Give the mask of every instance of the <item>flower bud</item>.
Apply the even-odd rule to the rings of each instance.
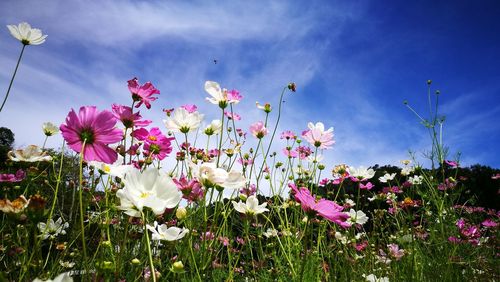
[[[172,268],[171,270],[175,273],[180,273],[184,272],[184,266],[182,262],[183,261],[177,261],[173,263]]]
[[[178,207],[176,211],[176,217],[180,220],[184,219],[185,217],[186,219],[187,213],[187,209],[183,207]]]

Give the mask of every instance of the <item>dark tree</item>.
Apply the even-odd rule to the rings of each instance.
[[[7,159],[7,154],[12,148],[15,139],[14,137],[14,133],[9,129],[5,127],[0,127],[0,168],[4,166]]]

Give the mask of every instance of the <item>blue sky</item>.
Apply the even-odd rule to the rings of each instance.
[[[162,129],[163,109],[194,102],[205,115],[208,121],[219,117],[219,112],[205,100],[204,84],[206,80],[218,81],[223,87],[239,90],[245,98],[235,110],[243,115],[241,127],[247,129],[249,124],[265,117],[255,107],[255,101],[271,103],[276,108],[281,89],[289,82],[297,83],[298,91],[287,95],[280,130],[290,129],[296,132],[306,129],[307,123],[321,121],[328,127],[334,127],[336,143],[333,149],[325,152],[327,166],[344,162],[351,165],[399,164],[399,160],[408,158],[408,150],[416,151],[419,159],[422,151],[430,148],[430,140],[418,120],[402,103],[405,99],[421,114],[427,113],[427,79],[433,79],[432,90],[440,90],[441,113],[446,116],[443,141],[450,147],[451,158],[460,151],[463,166],[479,163],[499,168],[500,162],[497,145],[500,140],[500,51],[499,22],[500,4],[496,1],[199,1],[25,1],[5,0],[0,2],[0,75],[0,89],[5,92],[22,45],[11,37],[5,25],[26,21],[48,34],[47,42],[39,46],[28,46],[7,104],[0,116],[0,125],[14,130],[18,147],[43,143],[42,122],[62,123],[69,110],[84,105],[97,105],[99,109],[109,109],[112,103],[130,104],[130,96],[125,81],[137,76],[141,82],[150,81],[162,92],[150,111],[142,111],[142,115],[154,121]],[[63,140],[59,136],[48,140],[50,147],[59,147]]]

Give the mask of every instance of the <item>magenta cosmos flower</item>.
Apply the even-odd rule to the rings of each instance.
[[[302,137],[312,145],[321,149],[327,149],[332,147],[335,142],[333,139],[333,127],[330,127],[326,132],[323,123],[319,122],[315,124],[309,122],[308,125],[309,130],[303,132]]]
[[[160,91],[153,86],[151,82],[148,82],[143,85],[140,85],[137,78],[134,78],[128,81],[128,86],[129,90],[132,94],[133,101],[138,101],[139,103],[134,107],[139,108],[143,103],[149,110],[151,107],[150,101],[151,102],[158,98],[152,96],[156,94],[160,94]]]
[[[303,187],[299,189],[293,184],[289,184],[293,194],[296,201],[301,204],[302,209],[307,213],[311,215],[318,215],[330,221],[339,225],[344,228],[347,228],[351,226],[347,221],[350,217],[348,213],[342,212],[343,207],[330,200],[322,199],[317,201],[315,196],[311,194],[309,190]]]
[[[122,122],[122,123],[125,127],[126,128],[141,127],[145,127],[149,125],[152,121],[150,120],[141,120],[142,117],[139,112],[133,113],[133,111],[131,107],[115,104],[112,105],[112,110],[115,117]]]
[[[81,107],[78,114],[72,108],[66,119],[66,123],[60,126],[60,130],[69,147],[80,154],[84,140],[85,144],[83,158],[87,161],[99,161],[110,164],[115,162],[117,158],[117,153],[107,145],[121,141],[123,136],[122,130],[115,128],[117,120],[112,113],[106,110],[99,112],[95,106],[86,106]]]
[[[158,127],[154,127],[149,131],[144,128],[136,129],[131,135],[139,140],[144,142],[144,155],[153,159],[163,160],[166,156],[167,157],[172,151],[171,141],[175,139],[172,137],[167,138],[165,135],[163,135]]]

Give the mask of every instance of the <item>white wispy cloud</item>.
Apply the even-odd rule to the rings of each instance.
[[[17,145],[26,145],[41,139],[40,125],[46,121],[62,123],[70,108],[93,104],[104,110],[114,103],[130,104],[130,96],[125,82],[136,75],[141,82],[152,81],[162,92],[151,111],[141,111],[144,117],[155,121],[154,125],[163,129],[161,109],[175,107],[189,103],[197,104],[208,120],[219,118],[220,113],[211,105],[205,102],[204,80],[216,80],[224,87],[238,89],[246,98],[234,110],[244,115],[240,127],[246,130],[251,123],[264,118],[263,113],[255,108],[255,101],[271,103],[276,111],[280,91],[291,81],[298,83],[298,93],[287,93],[283,107],[284,111],[278,133],[289,128],[298,133],[307,127],[307,122],[323,121],[327,127],[334,126],[337,142],[334,149],[326,153],[325,163],[332,164],[343,162],[353,165],[394,164],[406,156],[407,149],[420,150],[428,145],[422,130],[401,105],[402,96],[394,95],[395,103],[387,102],[387,94],[374,91],[372,87],[402,55],[391,51],[410,46],[413,40],[390,42],[388,37],[380,38],[381,44],[376,48],[353,52],[344,43],[346,37],[356,36],[360,41],[365,36],[376,37],[375,20],[367,16],[366,4],[356,3],[332,5],[327,2],[314,3],[281,1],[221,2],[193,1],[46,1],[5,1],[0,4],[0,21],[3,25],[27,21],[50,36],[42,46],[31,46],[27,49],[6,108],[0,115],[0,125],[15,130]],[[0,58],[2,87],[10,78],[20,47],[5,29],[0,35]],[[363,30],[351,31],[351,23],[374,21]],[[477,115],[474,122],[482,121],[497,112]],[[49,142],[49,146],[58,147],[63,140],[58,137]],[[274,150],[279,151],[281,145],[276,141]],[[451,108],[463,108],[466,102],[460,104]],[[376,63],[370,63],[371,58],[377,58]],[[270,116],[271,125],[276,116]],[[385,63],[380,63],[382,55]]]

